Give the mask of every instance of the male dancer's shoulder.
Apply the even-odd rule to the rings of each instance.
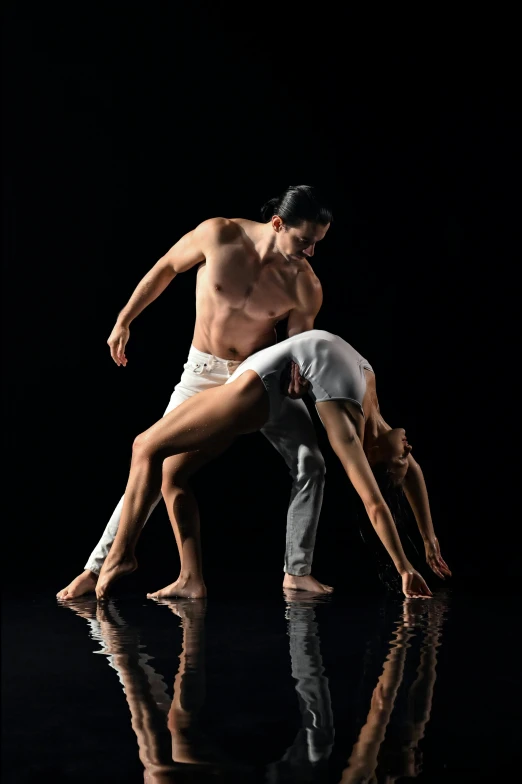
[[[299,292],[306,298],[310,297],[315,298],[322,294],[322,285],[318,277],[308,261],[304,260],[301,260],[296,279]]]
[[[210,238],[220,243],[227,243],[235,240],[241,235],[242,231],[241,227],[236,219],[231,219],[223,217],[214,217],[202,222],[198,227],[198,231],[205,234]]]

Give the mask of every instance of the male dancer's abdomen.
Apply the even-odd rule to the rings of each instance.
[[[209,303],[202,303],[202,307],[198,309],[192,344],[199,350],[227,360],[242,361],[254,353],[277,342],[274,318],[266,321],[251,319],[240,312],[227,307],[220,306],[216,307]]]

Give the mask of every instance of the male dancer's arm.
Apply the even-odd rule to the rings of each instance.
[[[287,328],[287,337],[291,337],[314,328],[314,322],[323,302],[322,288],[320,282],[312,271],[304,271],[297,276],[296,285],[296,306],[289,312]],[[289,369],[288,387],[284,392],[292,399],[302,398],[308,392],[309,382],[300,376],[298,364],[291,362]]]
[[[118,366],[126,366],[127,360],[125,353],[125,349],[130,333],[130,324],[143,310],[161,294],[178,274],[186,271],[205,260],[204,248],[208,243],[209,237],[215,230],[214,224],[220,219],[211,219],[202,223],[193,230],[185,235],[162,257],[154,265],[138,284],[128,302],[119,314],[114,327],[107,341],[110,348],[111,356]]]
[[[403,488],[416,520],[418,528],[424,543],[427,563],[435,574],[442,579],[453,575],[442,557],[439,544],[434,530],[426,485],[421,467],[410,454],[407,458],[409,467],[404,480]]]

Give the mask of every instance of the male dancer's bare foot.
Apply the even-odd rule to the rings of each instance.
[[[175,598],[173,597],[198,599],[206,597],[207,593],[205,584],[201,578],[196,578],[189,576],[184,578],[180,575],[176,581],[168,586],[153,593],[148,593],[147,598],[152,599]]]
[[[322,584],[311,575],[293,575],[286,573],[283,582],[283,588],[288,589],[302,591],[319,594],[329,594],[333,592],[333,587]]]
[[[113,582],[133,572],[137,569],[137,559],[133,556],[127,556],[124,554],[119,555],[111,550],[104,563],[100,573],[96,587],[96,595],[98,600],[107,598],[109,592],[109,588]]]
[[[98,575],[92,571],[86,570],[75,578],[68,586],[57,593],[57,599],[66,600],[76,599],[86,594],[93,593],[95,590],[98,579]]]

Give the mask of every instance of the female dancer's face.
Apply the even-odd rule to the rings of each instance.
[[[409,466],[407,458],[412,450],[411,446],[408,442],[404,428],[394,428],[386,433],[382,450],[382,457],[387,466],[388,472],[391,476],[394,484],[401,484],[404,480]]]

